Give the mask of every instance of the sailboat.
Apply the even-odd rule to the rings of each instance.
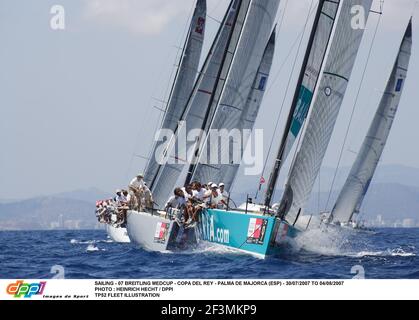
[[[179,120],[187,102],[188,98],[191,94],[198,71],[199,64],[203,46],[206,22],[206,15],[207,7],[206,0],[197,0],[193,15],[191,20],[189,30],[185,42],[182,53],[180,57],[179,65],[165,113],[162,124],[162,128],[170,129],[174,130]],[[116,242],[130,242],[130,240],[125,224],[115,226],[111,224],[107,224],[106,229],[109,237]],[[150,178],[158,169],[158,165],[154,157],[150,157],[146,174],[147,182],[151,182]]]
[[[290,116],[283,142],[294,141],[288,138],[290,130],[296,136],[302,128],[303,123],[307,122],[301,146],[291,168],[285,193],[278,210],[274,212],[269,206],[248,210],[248,203],[244,209],[227,210],[205,209],[201,214],[198,227],[188,230],[186,237],[174,221],[171,212],[161,212],[159,216],[140,212],[129,212],[127,227],[131,240],[149,249],[163,251],[175,246],[186,238],[193,242],[197,239],[227,246],[262,257],[277,252],[288,239],[294,237],[302,228],[296,224],[315,180],[331,136],[336,118],[343,100],[364,31],[351,26],[351,7],[362,4],[368,13],[373,0],[351,0],[339,2],[321,1],[317,13],[306,56]],[[246,113],[243,109],[231,119],[221,112],[232,103],[224,94],[230,90],[228,82],[235,73],[229,71],[241,66],[234,66],[241,42],[237,40],[234,51],[230,50],[230,64],[226,78],[218,79],[214,90],[206,93],[212,95],[204,116],[201,128],[208,130],[213,127],[217,128],[223,124],[223,117],[235,123]],[[243,31],[252,12],[252,6],[256,7],[272,5],[272,1],[233,1],[215,41],[215,50],[220,36],[229,23],[233,34],[237,31],[237,37],[230,37],[230,46],[233,39],[240,39],[249,34]],[[223,172],[230,169],[224,165],[217,168],[202,165],[198,163],[189,167],[186,183],[208,170]],[[207,58],[188,105],[187,117],[192,112],[193,100],[198,92],[211,58]],[[206,147],[206,141],[197,140],[193,156],[199,159]],[[305,69],[311,64],[317,67],[318,77],[309,78]],[[237,25],[243,5],[247,9],[242,21]],[[275,165],[271,181],[276,181],[279,170]],[[283,157],[289,148],[282,143],[280,151]],[[315,143],[322,142],[313,151],[313,137]],[[307,116],[309,105],[312,104],[309,117]],[[235,16],[233,25],[228,19]],[[312,100],[315,87],[318,92]],[[172,167],[172,173],[181,169]],[[265,9],[261,14],[274,11]],[[320,70],[323,64],[324,70],[320,77]],[[299,191],[294,198],[293,190]],[[213,109],[214,98],[217,102]],[[237,110],[241,107],[233,104]],[[255,21],[262,21],[259,16]],[[234,173],[230,178],[234,181]],[[310,88],[314,91],[309,95]],[[250,86],[248,93],[252,94]],[[222,64],[220,72],[224,69]],[[325,59],[326,49],[328,53]]]
[[[166,158],[181,159],[185,150],[192,150],[191,154],[192,158],[199,158],[204,145],[205,140],[203,136],[199,136],[197,140],[188,144],[183,151],[173,146],[183,130],[190,131],[196,129],[206,132],[212,127],[212,123],[225,110],[228,99],[234,99],[234,107],[243,110],[258,109],[262,97],[272,61],[275,35],[271,33],[274,21],[279,5],[279,0],[232,0],[211,48],[200,72],[191,95],[181,116],[182,123],[175,129],[175,134],[165,153]],[[186,231],[181,229],[174,217],[179,213],[174,210],[167,212],[155,210],[153,213],[129,211],[127,218],[127,230],[132,241],[148,249],[160,251],[169,250],[191,242],[196,242],[200,237],[198,228],[192,228]],[[156,203],[161,208],[172,192],[178,179],[187,166],[186,162],[180,161],[176,163],[168,162],[158,165],[158,170],[152,179],[146,175],[146,182],[150,183]],[[252,98],[260,98],[255,104],[247,102]],[[185,179],[190,181],[193,175],[187,173]]]
[[[373,0],[351,0],[341,2],[341,14],[324,68],[322,76],[318,85],[316,98],[313,102],[299,147],[294,157],[277,214],[283,219],[299,230],[305,230],[310,220],[308,215],[304,215],[304,211],[316,180],[334,129],[335,124],[344,98],[365,29],[353,28],[351,23],[352,17],[350,13],[353,6],[362,6],[365,12],[369,13]]]
[[[200,226],[201,238],[207,241],[227,246],[262,257],[280,252],[289,240],[305,229],[305,224],[297,223],[310,193],[326,151],[340,107],[342,103],[364,32],[363,29],[351,28],[351,7],[361,4],[368,13],[373,0],[349,0],[339,2],[321,1],[318,10],[308,48],[288,121],[279,151],[280,157],[275,163],[265,205],[246,204],[239,209],[225,210],[206,210],[201,216]],[[291,167],[285,192],[278,208],[271,206],[272,194],[279,172],[281,162],[290,151],[293,142],[302,129],[305,122],[305,128],[300,147]],[[314,77],[306,71],[312,65],[317,66],[318,74]],[[323,73],[319,71],[323,64]],[[307,115],[309,107],[311,112]],[[325,57],[326,49],[328,53]]]
[[[399,105],[408,71],[412,45],[412,19],[410,19],[399,50],[398,55],[393,68],[384,93],[364,141],[345,183],[340,193],[329,218],[329,223],[356,228],[357,224],[354,216],[359,213],[363,201],[366,195],[384,149],[394,121]]]
[[[227,215],[223,211],[207,210],[201,219],[200,228],[204,240],[233,247],[239,250],[263,257],[272,252],[272,248],[285,240],[287,236],[294,236],[295,232],[285,223],[274,217],[269,217],[266,213],[273,213],[268,206],[255,205],[247,202],[235,210],[227,210]],[[290,115],[299,114],[306,112],[310,104],[321,68],[336,20],[339,5],[339,1],[333,2],[321,0],[318,5],[300,74],[295,93]],[[201,179],[207,179],[218,176],[225,182],[227,191],[231,187],[237,174],[239,165],[232,165],[216,166],[201,165],[196,168],[197,176]],[[252,110],[256,111],[248,120],[248,128],[252,128],[259,108],[249,108],[247,112],[243,112],[241,119],[246,119]],[[219,234],[228,234],[228,242],[222,237],[217,236],[217,230],[223,230]],[[290,117],[292,122],[294,118],[303,121],[301,117]],[[295,130],[298,122],[294,122]],[[299,134],[294,130],[293,133]]]

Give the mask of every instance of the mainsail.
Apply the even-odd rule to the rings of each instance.
[[[271,32],[279,5],[280,0],[253,0],[250,8],[235,57],[229,73],[215,114],[207,130],[210,134],[200,147],[199,161],[196,166],[192,165],[189,171],[193,174],[190,180],[224,182],[227,191],[229,190],[241,161],[247,137],[242,137],[243,129],[253,127],[254,119],[247,123],[245,118],[248,112],[253,112],[253,116],[257,115],[264,92],[265,85],[272,63],[275,36]]]
[[[151,185],[154,199],[159,206],[163,205],[171,193],[187,161],[187,150],[191,149],[195,143],[194,141],[186,141],[187,146],[181,145],[176,148],[173,146],[180,134],[185,134],[185,141],[187,135],[197,129],[201,129],[205,127],[210,115],[215,112],[213,102],[215,94],[219,92],[218,88],[220,80],[227,71],[231,62],[228,58],[229,53],[229,49],[235,50],[249,6],[250,0],[233,0],[222,23],[195,85],[194,89],[188,103],[185,111],[181,118],[184,123],[182,127],[178,127],[175,131],[176,135],[172,140],[171,144],[165,153],[169,161],[159,166],[158,174],[155,180]]]
[[[286,159],[302,127],[309,110],[316,85],[320,76],[320,72],[335,22],[340,0],[334,1],[321,0],[319,3],[303,63],[297,85],[286,126],[283,134],[282,139],[268,183],[265,200],[265,205],[268,207],[271,203],[272,198],[282,164]]]
[[[412,21],[410,20],[401,45],[398,55],[381,101],[359,153],[335,205],[332,211],[330,220],[343,223],[351,221],[353,214],[358,213],[368,189],[387,141],[398,108],[407,74],[411,52],[412,44]]]
[[[161,128],[175,131],[185,109],[189,98],[192,92],[197,74],[203,45],[206,21],[206,0],[197,0],[195,9],[183,50],[177,72],[170,95],[169,100],[162,123]],[[158,145],[156,143],[153,147],[152,153],[147,165],[144,177],[145,181],[148,185],[152,185],[158,173],[159,168],[159,164],[156,158]]]
[[[306,204],[310,195],[331,138],[337,118],[348,84],[360,45],[364,32],[363,28],[353,23],[352,7],[362,8],[366,15],[368,15],[372,4],[372,0],[346,0],[341,3],[341,9],[333,38],[315,99],[313,103],[305,132],[299,149],[290,170],[284,193],[277,213],[292,224],[296,223]]]

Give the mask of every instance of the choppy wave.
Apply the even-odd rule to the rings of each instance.
[[[86,249],[87,252],[105,251],[107,250],[105,249],[101,249],[96,246],[93,244],[89,244]]]
[[[112,239],[100,240],[83,240],[71,239],[70,242],[72,244],[88,244],[105,243],[112,243],[113,241]]]
[[[390,256],[395,257],[415,257],[416,253],[404,251],[402,248],[397,248],[395,249],[388,249],[384,251],[363,251],[356,253],[355,253],[351,256],[358,257],[386,257]]]
[[[408,246],[409,250],[403,249],[402,247],[388,248],[384,250],[374,250],[371,248],[371,244],[365,241],[365,236],[374,236],[378,233],[363,233],[365,234],[355,233],[350,230],[340,229],[332,229],[321,228],[309,230],[299,236],[298,236],[293,244],[293,248],[296,252],[303,250],[313,253],[328,256],[342,256],[362,258],[363,257],[415,257],[415,246]]]

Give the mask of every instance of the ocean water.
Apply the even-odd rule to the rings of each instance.
[[[201,244],[196,248],[180,253],[165,253],[149,252],[132,244],[117,244],[108,239],[105,230],[85,231],[40,231],[0,232],[0,279],[46,279],[55,277],[54,271],[63,267],[65,278],[72,279],[118,279],[179,278],[183,279],[194,278],[229,279],[236,278],[259,279],[265,278],[280,279],[349,279],[354,277],[359,270],[369,279],[419,279],[419,229],[378,229],[371,233],[359,232],[345,232],[313,230],[297,238],[294,243],[279,256],[260,259],[219,246],[207,244]]]

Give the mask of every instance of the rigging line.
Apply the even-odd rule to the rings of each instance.
[[[279,38],[280,32],[282,28],[285,15],[285,13],[287,9],[289,1],[287,0],[286,0],[284,8],[282,14],[282,16],[278,18],[277,22],[276,20],[276,24],[277,26],[279,22],[279,25],[277,31],[276,37],[275,41],[277,42]]]
[[[325,207],[325,212],[330,202],[330,201],[334,186],[340,166],[347,141],[351,127],[354,115],[357,108],[361,90],[362,89],[369,63],[376,38],[382,17],[382,13],[378,19],[371,44],[368,54],[366,63],[363,72],[362,76],[353,107],[351,113],[349,123],[347,127],[343,143],[341,148],[337,165],[329,192]],[[381,8],[381,12],[383,12],[384,1],[381,1],[380,4]]]
[[[294,50],[295,46],[299,42],[298,48],[295,57],[293,64],[292,70],[289,77],[287,85],[281,105],[280,111],[276,122],[267,155],[263,168],[261,177],[263,177],[265,173],[267,167],[269,156],[273,147],[274,142],[279,125],[285,103],[286,98],[287,98],[293,75],[301,48],[305,33],[310,19],[315,12],[315,6],[313,9],[314,0],[312,0],[309,11],[303,30],[299,34],[289,51],[284,61],[279,70],[275,76],[269,88],[267,89],[266,94],[270,92],[282,71],[283,68]],[[259,193],[263,184],[259,183],[259,186],[256,192],[255,196],[255,200],[257,200]],[[284,12],[285,15],[285,9]]]
[[[128,179],[133,163],[134,158],[136,158],[135,154],[135,150],[140,140],[140,136],[142,135],[144,126],[140,126],[141,129],[137,133],[134,146],[134,150],[131,155],[128,167],[125,174],[124,181]],[[165,113],[160,114],[155,126],[153,132],[156,133],[160,124],[162,124],[164,117]],[[189,30],[188,26],[190,25],[191,18],[186,22],[182,36],[179,41],[180,43]],[[179,67],[172,68],[172,69],[168,84],[167,84],[165,96],[166,96],[170,86],[170,79],[172,79],[174,73]],[[149,152],[148,153],[150,159],[152,155],[154,143],[154,138],[155,134],[154,133],[152,141],[148,148]],[[183,52],[183,48],[184,47],[180,46],[177,51],[175,61],[175,66],[178,59],[178,55],[181,47]],[[195,5],[193,4],[189,13],[189,16],[192,17],[194,11]],[[149,161],[145,161],[143,170],[144,172]],[[153,99],[151,96],[147,105],[150,105]],[[143,124],[147,120],[147,116],[143,118]],[[169,101],[165,100],[166,106],[166,110]],[[167,61],[172,53],[169,51]],[[160,75],[161,77],[165,71],[160,71]],[[160,83],[160,81],[157,82]]]
[[[225,0],[219,0],[218,2],[211,11],[207,13],[207,18],[208,18],[214,21],[218,24],[220,25],[222,24],[222,20],[220,20],[214,17],[214,15],[216,12],[218,8]],[[227,7],[228,9],[228,4]]]
[[[274,85],[278,79],[280,74],[282,73],[282,69],[284,68],[294,49],[299,42],[300,36],[301,38],[304,34],[306,30],[306,24],[303,28],[303,30],[299,33],[291,47],[286,56],[278,71],[277,71],[275,75],[270,82],[269,88],[266,90],[266,94],[270,92],[274,86]],[[309,13],[308,20],[313,16],[313,14],[316,12],[315,7],[310,9],[312,11]],[[279,31],[276,36],[279,37]]]
[[[211,16],[214,14],[220,5],[220,4],[224,2],[226,0],[219,0],[217,4],[214,7],[208,14],[209,17],[212,18]],[[228,5],[227,6],[228,8]]]
[[[219,24],[219,25],[223,22],[213,17],[208,14],[207,13],[207,18],[208,18],[214,21],[218,24]]]
[[[150,145],[149,150],[149,157],[151,160],[153,149],[153,147],[156,143],[154,137],[158,130],[158,128],[162,126],[164,121],[171,98],[171,96],[175,83],[177,76],[178,71],[181,65],[182,60],[182,56],[184,53],[185,47],[187,43],[189,34],[190,30],[190,25],[193,18],[194,12],[197,3],[193,3],[189,13],[189,18],[185,24],[183,32],[178,42],[182,43],[183,39],[186,39],[182,46],[176,46],[177,50],[172,70],[166,88],[163,100],[166,101],[165,105],[165,112],[160,115],[155,127],[153,139]]]

